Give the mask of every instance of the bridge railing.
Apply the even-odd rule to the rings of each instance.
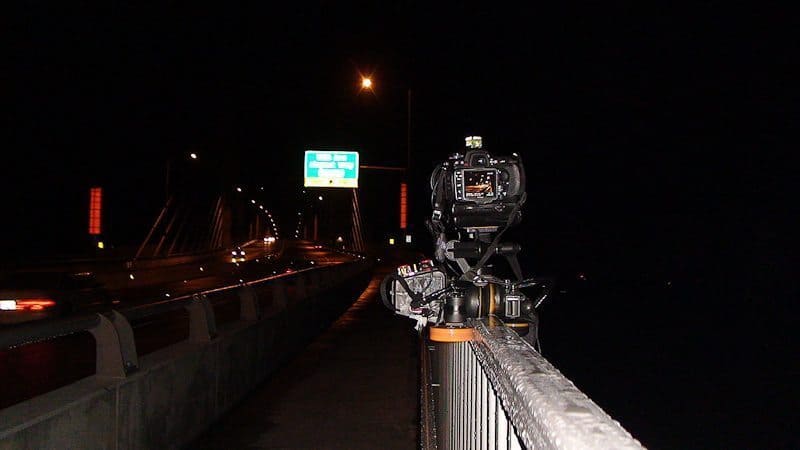
[[[16,327],[0,331],[0,350],[88,330],[95,336],[96,373],[0,409],[0,448],[179,448],[197,437],[299,350],[352,303],[370,279],[372,262],[361,259],[348,263],[328,265],[198,293],[190,296],[98,314]],[[141,352],[141,338],[152,339],[152,335],[141,335],[143,327],[153,329],[157,338],[164,333],[163,327],[182,328],[188,316],[189,334],[163,346],[163,340],[149,352]],[[234,319],[227,322],[216,320],[221,304],[233,310]]]
[[[421,369],[423,379],[421,404],[422,416],[421,447],[426,450],[441,449],[643,449],[642,445],[514,331],[495,318],[472,320],[473,340],[465,342],[447,343],[423,341]]]
[[[301,298],[332,285],[335,278],[354,264],[361,264],[360,260],[353,263],[313,267],[280,274],[164,300],[139,305],[120,308],[101,313],[82,314],[38,322],[25,323],[0,331],[0,351],[88,331],[94,336],[96,347],[96,376],[122,378],[138,369],[138,355],[131,322],[172,312],[184,310],[189,314],[189,342],[201,343],[210,341],[215,336],[218,323],[214,313],[216,304],[211,300],[224,301],[238,298],[239,306],[238,320],[254,321],[287,308],[287,291],[292,290],[297,298]],[[264,298],[268,298],[275,304],[264,305]],[[265,289],[269,291],[268,296],[256,294],[257,289],[262,294]]]

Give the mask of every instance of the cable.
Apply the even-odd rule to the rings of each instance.
[[[423,304],[427,304],[431,302],[430,298],[436,300],[443,294],[454,290],[453,286],[448,285],[447,287],[440,289],[429,294],[423,296],[422,300]]]
[[[428,303],[424,301],[423,293],[414,292],[403,277],[393,273],[391,273],[384,278],[380,285],[379,290],[383,304],[390,310],[395,312],[399,311],[387,296],[389,281],[397,281],[411,299],[410,306],[416,308]]]
[[[496,253],[497,247],[503,234],[510,228],[518,211],[525,202],[527,197],[527,193],[523,193],[520,199],[520,201],[515,204],[505,226],[496,236],[487,250],[476,265],[462,275],[462,279],[467,280],[471,277],[474,277],[487,261],[492,256]]]

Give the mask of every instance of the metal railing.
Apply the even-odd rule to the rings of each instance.
[[[470,342],[442,343],[422,340],[421,445],[423,449],[481,449],[643,449],[642,445],[544,358],[514,331],[495,318],[470,321],[475,336]]]

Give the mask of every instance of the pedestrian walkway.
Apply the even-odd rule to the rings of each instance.
[[[403,317],[394,315],[381,304],[377,287],[389,269],[378,270],[367,288],[350,308],[303,352],[278,371],[251,395],[187,448],[198,449],[418,449],[418,341],[412,322]]]

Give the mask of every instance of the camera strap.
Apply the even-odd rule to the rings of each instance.
[[[520,201],[515,204],[505,226],[496,236],[489,246],[489,247],[484,254],[476,264],[462,275],[459,279],[470,281],[476,277],[478,272],[488,260],[492,256],[496,253],[498,245],[502,236],[510,227],[513,222],[516,215],[523,204],[525,203],[527,194],[524,192],[520,199]]]
[[[445,172],[446,174],[448,170],[440,165],[437,169],[434,183],[432,187],[432,204],[433,208],[432,215],[432,220],[435,224],[439,224],[441,227],[441,220],[443,216],[442,211],[443,207],[442,200],[444,198],[445,190],[444,182],[443,181]]]

